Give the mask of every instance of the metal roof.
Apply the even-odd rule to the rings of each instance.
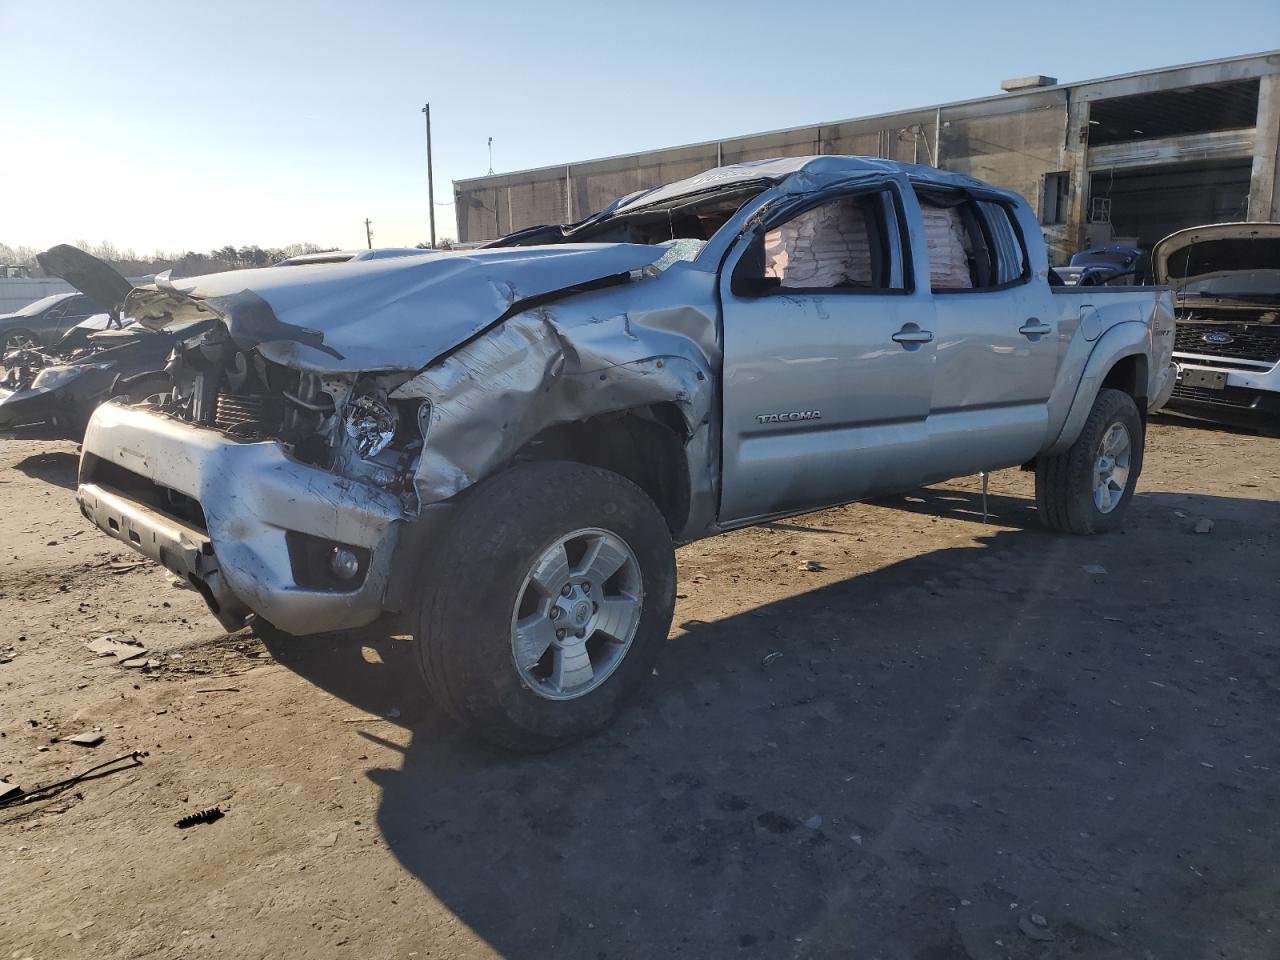
[[[639,191],[617,201],[604,210],[602,214],[611,214],[658,205],[671,200],[729,187],[736,183],[763,182],[782,183],[802,173],[810,185],[828,183],[870,173],[904,174],[918,181],[958,187],[978,187],[1002,193],[970,177],[932,167],[879,158],[838,155],[813,155],[750,161],[718,167],[685,179],[651,189]]]

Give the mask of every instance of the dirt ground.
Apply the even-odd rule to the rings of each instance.
[[[400,958],[546,957],[1232,958],[1280,956],[1280,440],[1164,419],[1152,427],[1145,471],[1124,533],[1084,540],[1050,535],[1036,527],[1030,475],[1010,470],[991,477],[991,522],[983,526],[977,478],[745,531],[682,549],[676,627],[652,684],[604,736],[552,755],[514,758],[467,740],[420,691],[404,624],[289,642],[222,633],[195,596],[88,526],[74,506],[75,445],[28,436],[0,439],[0,777],[29,789],[137,749],[148,757],[38,803],[0,809],[0,958]],[[85,645],[105,636],[148,647],[130,667]],[[225,818],[180,831],[176,819],[217,804]],[[91,749],[62,739],[97,729],[106,739]]]

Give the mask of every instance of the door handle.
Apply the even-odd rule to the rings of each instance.
[[[895,342],[906,345],[921,344],[931,342],[934,338],[931,331],[916,329],[907,329],[905,328],[891,335],[891,339]]]
[[[1052,332],[1052,326],[1041,322],[1035,318],[1030,318],[1025,324],[1020,327],[1018,332],[1029,338],[1047,335]]]

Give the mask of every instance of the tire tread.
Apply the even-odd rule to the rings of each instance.
[[[485,582],[493,575],[494,558],[513,548],[528,527],[526,520],[546,513],[548,503],[579,504],[597,502],[604,496],[628,503],[643,514],[671,560],[670,603],[658,598],[669,610],[662,636],[668,628],[670,607],[674,602],[674,550],[663,516],[638,486],[605,469],[562,461],[521,463],[463,493],[457,512],[441,537],[429,545],[421,581],[441,588],[427,589],[421,599],[417,641],[419,666],[427,689],[447,714],[484,738],[507,748],[523,752],[549,750],[576,737],[572,735],[550,735],[522,728],[496,708],[497,701],[472,662],[471,638],[455,629],[475,598],[466,596],[470,585]],[[648,676],[660,645],[641,645],[638,637],[627,657],[645,660],[643,674]],[[616,673],[605,685],[624,680]]]
[[[1099,392],[1078,437],[1068,449],[1058,454],[1037,458],[1035,475],[1036,504],[1043,523],[1052,530],[1078,535],[1088,535],[1116,528],[1132,495],[1141,469],[1145,436],[1135,402],[1128,393],[1104,387]],[[1130,419],[1139,427],[1132,439],[1134,445],[1131,478],[1123,500],[1110,514],[1100,515],[1093,507],[1091,481],[1094,451],[1105,428],[1119,417]]]

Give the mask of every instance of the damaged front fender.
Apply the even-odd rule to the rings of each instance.
[[[694,503],[713,486],[715,445],[710,437],[714,371],[719,363],[714,307],[714,276],[679,263],[659,276],[620,287],[588,292],[567,300],[518,313],[397,387],[391,398],[430,400],[430,416],[414,486],[423,504],[450,498],[511,460],[536,436],[551,426],[662,404],[673,404],[681,416]]]
[[[713,376],[720,364],[715,273],[694,264],[704,242],[684,240],[661,244],[569,244],[548,248],[493,249],[469,255],[427,254],[381,261],[249,271],[138,288],[130,302],[142,325],[160,328],[187,317],[217,315],[223,323],[209,337],[176,355],[170,366],[175,386],[166,412],[243,437],[278,438],[300,459],[377,488],[404,494],[406,514],[448,499],[502,467],[549,427],[667,404],[689,462],[690,504],[713,504],[718,447],[712,435]]]

